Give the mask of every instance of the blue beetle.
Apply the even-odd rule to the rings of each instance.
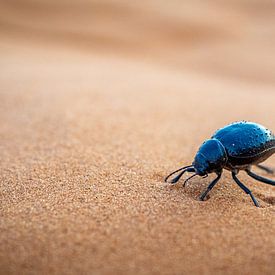
[[[233,179],[244,192],[249,195],[256,206],[259,207],[259,204],[249,188],[246,187],[237,177],[237,175],[240,170],[244,170],[248,175],[257,180],[266,184],[275,185],[275,181],[270,179],[265,178],[256,174],[251,171],[251,166],[255,165],[260,168],[273,175],[274,170],[259,164],[275,153],[275,137],[273,133],[262,125],[256,123],[244,121],[239,121],[226,126],[216,131],[212,137],[204,142],[199,149],[192,164],[181,168],[168,175],[165,179],[165,183],[170,176],[180,171],[181,171],[170,183],[176,183],[186,171],[196,173],[184,181],[183,186],[193,177],[198,175],[202,177],[207,177],[209,173],[216,173],[217,177],[212,181],[204,192],[199,196],[202,201],[220,179],[224,168],[231,171]]]

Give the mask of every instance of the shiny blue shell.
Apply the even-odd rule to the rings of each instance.
[[[240,122],[236,122],[226,126],[216,131],[212,137],[219,140],[225,148],[230,161],[232,165],[239,165],[251,163],[251,164],[256,163],[262,162],[274,153],[275,153],[275,137],[273,133],[269,130],[263,126],[259,124],[251,122],[242,121]]]

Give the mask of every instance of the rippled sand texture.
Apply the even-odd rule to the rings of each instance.
[[[30,1],[0,1],[0,226],[0,274],[273,274],[275,267],[274,211],[275,191],[274,187],[259,183],[242,173],[238,177],[253,191],[261,206],[258,210],[246,194],[236,186],[228,172],[224,173],[222,179],[212,191],[206,202],[201,202],[197,199],[214,175],[204,179],[195,176],[184,190],[180,184],[172,187],[163,185],[163,179],[168,173],[181,166],[190,164],[199,145],[218,128],[233,121],[246,119],[260,123],[275,131],[275,55],[275,1],[86,1]],[[274,155],[265,164],[275,167]],[[266,173],[254,168],[258,173],[267,177]]]

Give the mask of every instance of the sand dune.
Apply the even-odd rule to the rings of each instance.
[[[202,73],[224,74],[236,78],[244,78],[251,81],[274,82],[275,61],[272,57],[275,41],[274,19],[275,15],[275,1],[269,1],[203,1],[189,1],[149,1],[144,2],[114,1],[45,1],[19,1],[13,0],[0,3],[1,16],[0,27],[2,35],[17,39],[18,38],[30,41],[53,44],[62,44],[68,47],[88,51],[107,51],[124,56],[126,54],[180,68],[187,67]]]
[[[262,206],[258,209],[254,207],[249,197],[238,188],[227,171],[204,203],[197,199],[213,176],[206,179],[194,178],[184,190],[180,185],[170,187],[163,184],[163,178],[178,166],[190,164],[199,145],[218,128],[233,121],[245,119],[262,123],[274,131],[275,104],[274,81],[275,62],[274,53],[274,1],[191,1],[148,1],[144,2],[116,1],[0,1],[0,150],[1,212],[0,229],[0,274],[253,274],[273,274],[275,266],[274,212],[275,192],[274,187],[258,183],[240,172],[240,179],[252,190]],[[265,164],[275,167],[274,156]],[[260,175],[269,176],[255,168]]]

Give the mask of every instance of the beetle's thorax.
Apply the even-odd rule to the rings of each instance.
[[[224,147],[220,141],[214,138],[207,140],[202,144],[197,153],[194,160],[193,164],[197,174],[202,176],[212,172],[218,171],[222,169],[225,165],[228,159],[226,151]]]

